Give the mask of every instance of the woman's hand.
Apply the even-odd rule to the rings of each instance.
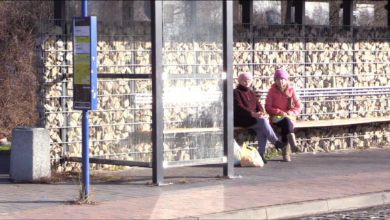
[[[252,111],[251,116],[255,118],[260,118],[264,116],[264,113],[259,111],[260,112],[253,112]]]
[[[282,111],[280,111],[279,114],[279,116],[283,116],[283,117],[287,115],[288,114]]]

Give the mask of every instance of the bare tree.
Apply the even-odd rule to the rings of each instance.
[[[285,2],[283,1],[254,1],[253,10],[253,21],[254,23],[263,24],[274,24],[276,23],[281,24],[282,18],[281,14],[282,10],[282,2]]]
[[[0,136],[10,138],[12,129],[19,126],[35,126],[37,121],[36,102],[36,94],[37,84],[35,74],[35,44],[34,27],[36,18],[49,17],[52,13],[52,1],[0,1],[0,13],[1,17],[0,24],[0,46],[2,49],[0,52],[0,112]]]
[[[383,1],[385,0],[379,1],[360,0],[354,2],[354,10],[357,10],[357,4],[368,4],[373,5],[374,9],[373,21],[368,25],[375,26],[387,26],[387,10],[385,9],[385,5],[386,5],[388,1]],[[365,14],[368,16],[366,12]]]
[[[341,0],[337,0],[333,1],[329,1],[329,24],[332,25],[339,25],[340,23],[340,19],[342,19],[339,14],[340,12],[340,5],[341,5],[343,1]]]

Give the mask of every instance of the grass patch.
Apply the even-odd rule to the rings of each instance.
[[[358,147],[356,148],[361,150],[364,149],[369,149],[371,147],[367,146],[360,146]]]
[[[7,144],[5,145],[1,145],[0,148],[0,156],[5,155],[10,155],[11,149],[11,144]]]
[[[282,156],[282,152],[279,151],[275,148],[271,148],[269,152],[266,154],[265,153],[265,158],[268,159],[270,159],[277,156]]]
[[[127,176],[122,175],[118,173],[111,174],[105,175],[101,173],[90,173],[90,181],[97,182],[122,182],[129,179],[129,177]],[[70,172],[65,172],[65,177],[66,175],[68,179],[76,180],[74,179],[81,179],[82,177],[82,172],[80,171],[68,171]]]
[[[117,165],[109,165],[108,168],[103,169],[103,170],[110,171],[122,171],[126,169],[125,166]]]
[[[188,182],[185,178],[184,176],[180,181],[180,183],[188,183]]]
[[[88,195],[86,195],[84,189],[83,185],[79,178],[78,190],[79,194],[78,198],[74,199],[72,204],[82,205],[83,204],[95,204],[97,203],[93,201],[94,191],[93,189],[90,189]]]

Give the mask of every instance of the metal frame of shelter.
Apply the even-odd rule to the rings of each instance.
[[[163,64],[162,59],[162,52],[163,44],[162,40],[163,32],[163,1],[150,1],[151,3],[152,63],[152,74],[126,74],[126,78],[133,78],[152,79],[152,151],[153,182],[157,184],[162,183],[164,179],[163,166],[163,114],[162,91],[162,73]],[[223,156],[227,157],[227,162],[222,163],[224,176],[230,177],[234,177],[233,154],[233,138],[234,140],[233,128],[233,49],[231,45],[233,44],[233,1],[223,0],[223,70],[226,74],[226,79],[223,80],[223,120],[224,124],[223,133]],[[297,1],[287,0],[289,7],[295,6],[295,24],[305,24],[305,1]],[[242,6],[242,23],[253,24],[253,1],[239,1]],[[343,9],[343,25],[351,25],[353,18],[353,1],[344,0],[341,6]],[[64,19],[66,16],[66,1],[53,1],[54,5],[54,19]],[[115,74],[105,74],[105,78],[115,78]],[[388,24],[390,27],[390,13],[388,13]],[[103,78],[98,73],[98,78]],[[388,0],[389,7],[390,0]]]
[[[162,53],[163,43],[162,39],[163,33],[163,1],[150,1],[151,17],[152,57],[152,74],[127,74],[126,78],[135,78],[152,79],[152,165],[153,183],[158,184],[162,184],[164,180],[163,167],[163,103],[162,99],[163,87],[162,80],[163,62]],[[223,81],[223,97],[224,127],[223,131],[224,135],[223,156],[227,158],[226,162],[222,162],[223,171],[223,175],[227,177],[234,177],[233,152],[233,73],[233,53],[231,45],[233,44],[233,1],[224,0],[222,4],[223,16],[223,72],[226,73],[226,77]],[[66,1],[54,1],[54,19],[64,19],[66,15]],[[115,74],[109,74],[99,75],[98,73],[98,78],[115,78]]]

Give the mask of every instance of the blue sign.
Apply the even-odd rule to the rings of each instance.
[[[146,16],[150,19],[151,19],[151,11],[150,0],[144,0],[144,12]]]
[[[73,20],[73,87],[73,109],[78,110],[97,110],[97,49],[97,18],[93,16],[91,17],[74,17]]]

